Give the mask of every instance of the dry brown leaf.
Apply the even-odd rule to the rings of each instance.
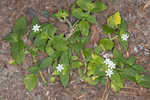
[[[144,7],[144,9],[148,7],[149,5],[150,7],[150,0],[148,1],[147,1]]]
[[[97,41],[98,43],[100,36],[99,38],[99,33],[95,24],[92,24],[91,27],[91,31],[92,35],[90,41],[91,44],[93,45],[97,44]]]
[[[130,56],[128,51],[127,49],[126,54],[127,58]]]

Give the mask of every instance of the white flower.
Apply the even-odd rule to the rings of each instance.
[[[108,68],[113,69],[117,68],[116,67],[116,64],[113,64],[115,63],[108,58],[106,58],[104,62],[107,66],[108,64]]]
[[[129,37],[129,35],[128,34],[124,34],[121,36],[122,40],[127,41],[127,40]]]
[[[61,72],[61,71],[64,69],[63,64],[58,64],[57,68],[56,66],[57,71]]]
[[[108,58],[104,60],[104,63],[107,65],[109,65],[112,61]]]
[[[32,30],[35,32],[39,31],[40,26],[37,24],[33,26]]]
[[[113,71],[114,70],[109,69],[104,72],[106,72],[106,76],[112,77],[110,76],[114,74]]]
[[[117,68],[116,67],[116,63],[115,65],[112,61],[108,64],[108,68],[113,69]]]

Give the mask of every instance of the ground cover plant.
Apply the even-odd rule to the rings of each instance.
[[[84,45],[89,43],[89,40],[91,36],[90,28],[91,24],[97,24],[96,18],[91,14],[98,13],[102,11],[107,9],[107,6],[103,3],[98,1],[94,2],[87,0],[77,0],[76,4],[72,6],[70,13],[64,9],[59,10],[58,12],[52,15],[54,17],[60,21],[60,22],[68,24],[70,31],[68,34],[57,34],[56,31],[57,28],[53,25],[49,23],[40,24],[40,23],[36,17],[33,18],[30,27],[30,33],[28,37],[33,43],[33,47],[28,46],[22,39],[25,34],[26,34],[27,30],[27,25],[25,17],[20,17],[16,22],[13,28],[11,33],[3,39],[11,43],[12,48],[11,49],[14,60],[15,61],[11,63],[21,64],[24,60],[27,54],[31,54],[33,59],[34,65],[28,69],[29,74],[24,78],[24,83],[26,88],[31,91],[35,88],[38,81],[37,75],[40,74],[41,78],[46,85],[54,82],[56,77],[59,77],[60,81],[65,88],[69,82],[69,76],[70,71],[75,69],[78,70],[79,77],[84,81],[90,84],[95,85],[99,83],[103,83],[103,84],[107,85],[110,80],[110,87],[115,91],[118,91],[125,86],[124,85],[125,80],[129,80],[135,82],[144,87],[149,88],[150,86],[150,77],[143,73],[147,72],[144,67],[136,64],[134,56],[128,58],[124,57],[120,50],[114,45],[116,45],[114,41],[118,40],[122,47],[125,52],[128,47],[128,42],[129,34],[127,30],[127,25],[125,20],[120,16],[120,12],[116,12],[111,16],[108,17],[107,22],[103,27],[104,34],[106,34],[108,38],[102,38],[95,48],[85,48]],[[45,80],[42,74],[42,71],[50,67],[51,64],[52,68],[52,74],[49,78],[49,80]],[[40,62],[37,61],[37,52],[45,52],[48,56]],[[75,21],[70,21],[69,18],[70,15],[74,16],[76,18]],[[104,55],[100,55],[101,52],[104,52]]]

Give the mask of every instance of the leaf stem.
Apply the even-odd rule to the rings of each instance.
[[[113,37],[112,40],[113,40],[119,37],[117,36]]]
[[[64,19],[64,20],[69,26],[71,30],[73,27],[71,23],[68,19]]]
[[[108,34],[109,39],[112,39],[110,34]]]
[[[87,68],[87,63],[86,63],[84,54],[83,53],[83,49],[81,52],[83,58],[84,64],[84,74],[85,74],[87,70],[86,66]]]
[[[39,71],[40,75],[41,78],[45,85],[46,84],[48,83],[45,79],[41,71],[40,72]]]
[[[67,36],[66,38],[69,39],[74,33],[74,31],[78,22],[80,21],[78,19],[74,24],[73,26],[70,21],[67,19],[65,19],[64,22],[65,22],[69,25],[70,31],[70,32]]]

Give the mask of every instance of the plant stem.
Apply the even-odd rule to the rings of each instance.
[[[67,19],[63,20],[68,24],[70,29],[70,33],[68,34],[66,38],[69,39],[73,34],[73,26],[69,20]]]
[[[73,28],[75,28],[77,24],[80,20],[78,20],[73,24]]]
[[[106,84],[104,92],[102,97],[101,100],[107,100],[108,96],[109,96],[110,88],[110,80],[108,76],[107,78],[107,84]]]
[[[84,64],[84,74],[85,74],[87,70],[86,66],[87,68],[87,63],[86,63],[84,54],[83,53],[83,49],[81,52],[83,58]]]
[[[113,37],[112,40],[113,40],[119,37],[117,36]]]
[[[69,25],[70,29],[74,28],[73,27],[71,23],[68,19],[63,20]]]
[[[40,72],[40,76],[42,80],[44,83],[45,84],[49,83],[45,80],[45,79],[41,71]]]
[[[108,34],[109,39],[112,39],[110,34]]]
[[[70,32],[67,36],[66,38],[69,39],[74,33],[74,29],[75,29],[77,24],[79,21],[78,19],[74,24],[73,26],[70,21],[67,19],[65,19],[64,22],[65,22],[69,25],[70,31]]]

